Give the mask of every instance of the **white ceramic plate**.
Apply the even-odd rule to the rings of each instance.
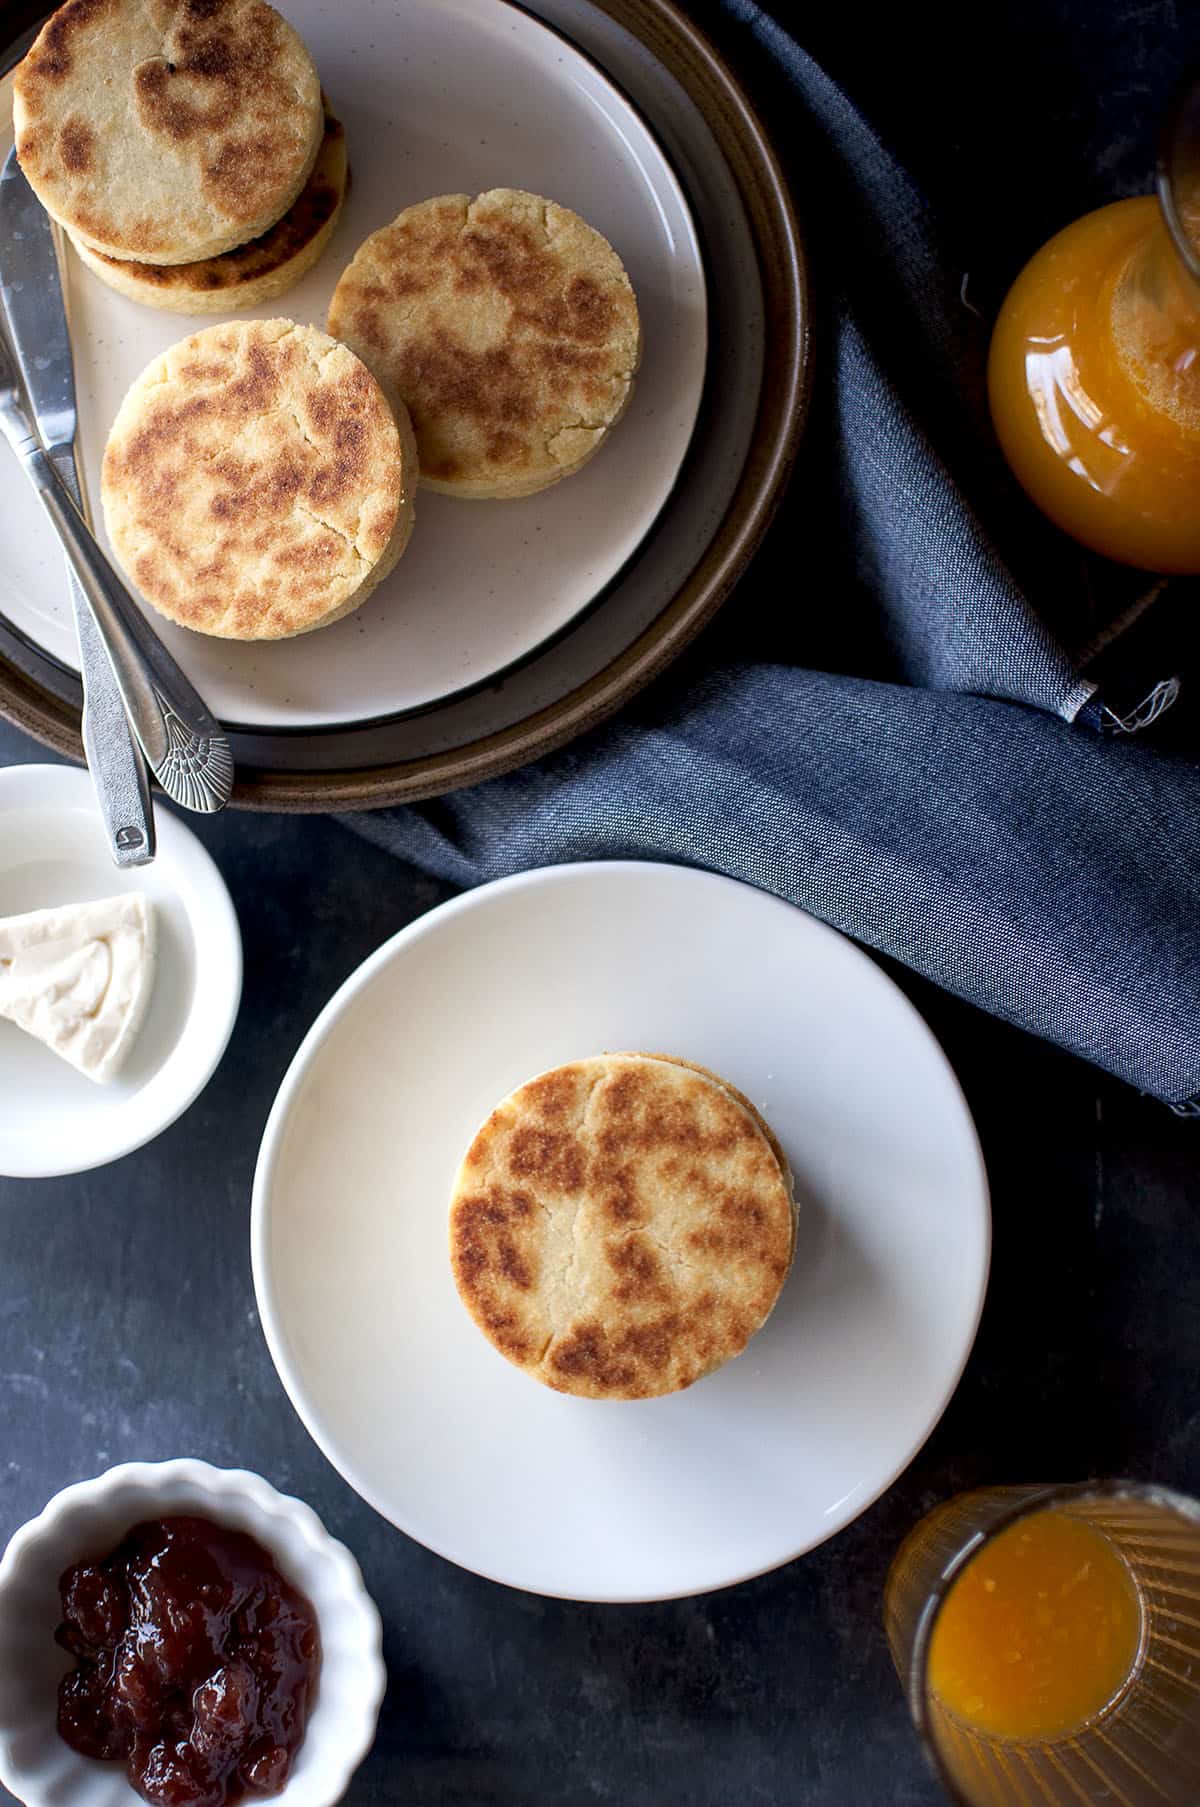
[[[408,205],[436,194],[509,186],[532,188],[574,208],[611,239],[627,266],[642,308],[645,356],[633,400],[612,441],[583,472],[536,497],[508,503],[468,503],[420,491],[414,539],[396,571],[360,611],[315,635],[257,648],[208,639],[151,618],[222,720],[253,727],[313,728],[407,712],[488,680],[562,630],[615,578],[643,540],[671,492],[694,427],[704,380],[707,339],[705,291],[699,245],[687,203],[666,157],[634,108],[592,62],[540,21],[500,0],[356,0],[351,29],[342,0],[286,0],[283,10],[306,38],[336,110],[346,124],[353,180],[340,225],[316,270],[286,296],[246,317],[286,315],[323,326],[335,281],[363,239]],[[95,503],[104,439],[126,390],[148,361],[187,333],[212,322],[148,309],[115,294],[70,256],[68,281],[87,486]],[[72,670],[79,665],[60,555],[31,494],[13,475],[0,489],[0,614]]]
[[[770,895],[703,871],[654,864],[603,863],[538,870],[473,891],[431,912],[383,946],[343,985],[314,1025],[287,1073],[266,1128],[255,1181],[251,1249],[261,1320],[280,1375],[310,1433],[348,1481],[398,1527],[455,1562],[497,1580],[548,1595],[631,1602],[703,1592],[772,1568],[822,1542],[861,1512],[912,1458],[947,1404],[973,1341],[985,1288],[990,1241],[986,1178],[973,1125],[953,1073],[924,1023],[890,980],[845,938]],[[447,1258],[447,1206],[453,1173],[466,1144],[493,1104],[528,1076],[573,1057],[623,1047],[668,1050],[718,1070],[762,1107],[797,1173],[801,1218],[795,1266],[774,1315],[742,1357],[681,1395],[635,1404],[575,1400],[549,1391],[506,1362],[477,1332],[456,1296]]]
[[[37,1178],[85,1171],[108,1163],[149,1142],[177,1118],[201,1091],[222,1056],[236,1017],[242,978],[241,940],[235,912],[220,873],[197,837],[160,803],[155,810],[158,850],[154,863],[136,872],[121,872],[112,865],[87,771],[38,765],[0,768],[0,917],[142,889],[154,905],[158,935],[158,965],[148,1013],[125,1065],[109,1085],[97,1086],[9,1022],[0,1021],[0,1175]]]

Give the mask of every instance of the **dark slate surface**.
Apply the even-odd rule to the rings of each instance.
[[[365,845],[334,821],[228,815],[200,827],[231,888],[242,921],[247,973],[243,1009],[225,1062],[197,1104],[154,1145],[99,1173],[50,1182],[0,1182],[0,1539],[37,1511],[58,1487],[122,1460],[190,1454],[254,1468],[308,1500],[357,1554],[384,1618],[390,1685],[377,1744],[348,1797],[357,1807],[618,1802],[624,1807],[785,1803],[800,1807],[913,1807],[938,1800],[911,1736],[880,1628],[880,1595],[889,1558],[906,1530],[935,1501],[972,1483],[1129,1472],[1200,1492],[1200,1285],[1196,1129],[1073,1061],[922,986],[904,983],[943,1041],[976,1113],[992,1177],[996,1233],[992,1286],[979,1340],[961,1388],[928,1445],[884,1500],[820,1551],[754,1583],[691,1601],[639,1608],[589,1608],[524,1596],[460,1572],[395,1532],[352,1494],[309,1441],[278,1384],[257,1324],[248,1260],[248,1203],[257,1144],[273,1093],[310,1020],[334,988],[373,947],[443,895],[437,886]],[[0,724],[0,764],[47,757],[16,732]]]
[[[934,1502],[973,1483],[1128,1472],[1200,1492],[1200,1310],[1198,1126],[1184,1123],[1079,1064],[898,974],[941,1038],[965,1086],[988,1155],[995,1214],[994,1274],[978,1344],[960,1388],[932,1439],[885,1498],[827,1546],[776,1574],[718,1595],[643,1609],[578,1607],[516,1594],[458,1571],[400,1536],[356,1499],[310,1443],[278,1385],[256,1323],[247,1249],[248,1197],[259,1134],[278,1081],[319,1005],[367,952],[442,893],[329,821],[229,816],[200,829],[234,891],[247,951],[246,999],[226,1060],[202,1098],[157,1144],[100,1173],[63,1181],[0,1184],[0,1542],[62,1485],[120,1460],[190,1454],[251,1466],[309,1501],[356,1553],[384,1617],[390,1685],[376,1747],[350,1790],[353,1807],[574,1807],[601,1801],[628,1807],[930,1807],[941,1798],[922,1768],[882,1637],[879,1603],[888,1560],[906,1530]],[[959,0],[924,0],[920,8],[813,7],[777,0],[775,9],[865,104],[946,218],[993,218],[998,257],[977,275],[984,301],[996,300],[1019,258],[1073,213],[1146,184],[1161,99],[1194,42],[1185,10],[1138,0],[1011,0],[987,13],[987,57],[970,56]],[[1120,85],[1089,79],[1110,37],[1122,44]],[[715,0],[689,0],[688,9],[738,53]],[[46,756],[0,723],[0,763]],[[13,28],[40,7],[35,0],[7,0]]]

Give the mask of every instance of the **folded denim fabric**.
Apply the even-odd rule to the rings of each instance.
[[[863,612],[876,616],[891,651],[894,673],[909,682],[1005,697],[1112,730],[1135,730],[1156,719],[1180,692],[1171,642],[1158,651],[1158,669],[1120,674],[1113,699],[1099,693],[1091,662],[1173,586],[1086,554],[1041,518],[1008,472],[989,427],[985,375],[993,306],[1036,244],[975,200],[954,220],[937,218],[920,189],[851,100],[784,27],[811,22],[785,0],[772,11],[747,0],[725,0],[720,11],[756,98],[763,98],[811,245],[815,276],[832,292],[832,414],[822,422],[833,454],[822,541],[841,580],[856,586]],[[1130,91],[1119,19],[1090,18],[1074,71],[1080,87],[1106,82],[1127,93],[1126,110],[1141,122],[1150,83]],[[1172,8],[1152,0],[1143,18],[1146,35],[1169,44]],[[986,60],[974,61],[965,80],[984,103],[990,81]],[[922,45],[937,24],[919,7],[909,15],[913,44]],[[1010,91],[1008,125],[1035,143],[1042,119],[1015,115]],[[1149,191],[1154,177],[1152,129],[1142,168],[1133,169],[1135,190]],[[1053,192],[1057,151],[1049,146],[1034,202]],[[1067,196],[1044,237],[1085,209]],[[981,307],[971,294],[980,267],[991,275]],[[1046,68],[1060,106],[1069,103],[1059,72]],[[878,50],[868,29],[860,59],[869,65]],[[1011,132],[993,151],[1011,156]],[[1092,206],[1119,197],[1117,191],[1092,197]],[[1005,276],[994,294],[997,265]]]
[[[957,71],[970,96],[926,90],[927,121],[913,124],[910,84],[951,52],[934,41],[936,8],[818,10],[740,0],[696,0],[695,11],[734,56],[778,137],[829,307],[818,326],[821,377],[799,472],[761,555],[693,653],[610,726],[537,766],[426,806],[353,818],[359,833],[463,886],[538,864],[598,857],[655,857],[699,863],[768,888],[993,1013],[1054,1041],[1187,1113],[1200,1112],[1200,726],[1185,699],[1156,724],[1195,660],[1197,585],[1160,582],[1089,557],[1038,516],[1004,466],[988,427],[983,378],[991,309],[1036,242],[1085,208],[1150,185],[1153,141],[1142,113],[1163,103],[1176,66],[1170,0],[1098,12],[1075,0],[1011,0],[989,24],[995,58],[970,56]],[[881,30],[903,49],[893,113],[949,193],[990,195],[991,208],[956,207],[951,227],[836,81],[787,34],[784,23],[843,45],[849,66],[879,64]],[[982,139],[1026,179],[1025,208],[987,164],[958,171],[947,119],[954,103],[1006,128]],[[1039,105],[1024,106],[1012,77],[1032,56],[1043,78]],[[1050,193],[1046,228],[1030,239],[1025,213]],[[1071,149],[1087,162],[1088,182],[1070,176]],[[1068,28],[1086,16],[1086,46]]]
[[[590,858],[654,857],[700,864],[769,889],[988,1010],[1052,1040],[1184,1111],[1200,1108],[1200,762],[1084,731],[1014,704],[764,665],[722,673],[684,688],[669,709],[659,698],[540,765],[424,806],[351,817],[360,834],[447,880],[466,886],[534,866]]]

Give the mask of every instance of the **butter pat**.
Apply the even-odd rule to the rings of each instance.
[[[0,919],[0,1013],[99,1085],[114,1079],[138,1033],[153,985],[155,957],[153,916],[143,893],[128,894]]]

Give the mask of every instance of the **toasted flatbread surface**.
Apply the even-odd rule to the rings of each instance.
[[[265,0],[69,0],[49,20],[15,74],[13,104],[17,154],[22,168],[45,207],[74,237],[106,255],[152,263],[182,263],[216,255],[263,233],[286,212],[305,184],[322,139],[322,112],[319,79],[302,39]]]
[[[240,640],[281,639],[326,625],[357,607],[398,559],[412,526],[416,455],[407,421],[397,419],[375,380],[354,354],[316,329],[280,319],[221,323],[182,340],[150,364],[128,392],[111,430],[102,466],[102,499],[109,536],[118,559],[146,599],[168,618],[199,632]]]
[[[450,1212],[450,1254],[456,1286],[475,1323],[503,1355],[552,1389],[585,1397],[630,1400],[679,1391],[738,1354],[767,1318],[786,1279],[794,1249],[795,1215],[789,1172],[777,1144],[742,1095],[702,1068],[664,1056],[610,1053],[561,1066],[526,1083],[500,1104],[475,1136],[456,1177]]]
[[[640,325],[633,289],[617,254],[578,214],[526,191],[496,188],[475,198],[452,194],[411,207],[365,241],[335,289],[327,324],[410,409],[425,482],[432,488],[469,498],[490,499],[532,494],[581,468],[600,448],[628,403],[640,355]]]
[[[117,292],[144,305],[185,314],[227,313],[277,300],[317,263],[337,223],[349,181],[345,130],[326,105],[322,146],[303,190],[284,216],[263,235],[219,255],[183,264],[151,264],[105,256],[74,237],[72,242],[83,263]]]

